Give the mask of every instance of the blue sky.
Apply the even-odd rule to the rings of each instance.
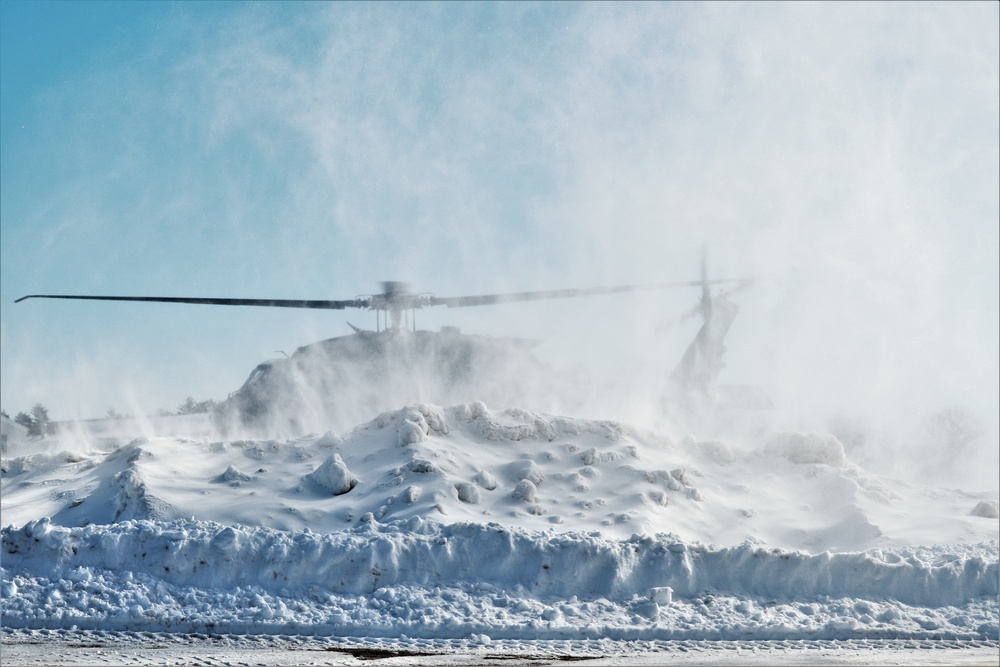
[[[375,291],[379,280],[401,279],[442,296],[683,279],[697,277],[699,247],[706,241],[718,275],[767,275],[769,286],[741,294],[743,313],[732,333],[727,381],[760,383],[779,400],[807,409],[906,409],[915,415],[936,405],[967,403],[997,422],[998,348],[998,9],[991,3],[854,4],[144,3],[2,2],[2,198],[0,202],[0,401],[10,414],[42,401],[56,419],[172,408],[189,396],[220,399],[238,387],[257,363],[315,340],[350,333],[346,322],[374,327],[374,315],[362,312],[297,312],[184,306],[12,300],[28,293],[88,293],[345,299]],[[538,355],[557,365],[583,364],[641,388],[667,374],[693,330],[658,335],[656,325],[693,305],[696,293],[675,293],[614,300],[422,312],[419,325],[544,339]]]

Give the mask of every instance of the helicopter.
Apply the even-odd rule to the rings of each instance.
[[[243,385],[216,406],[213,419],[222,432],[244,426],[261,431],[309,432],[324,428],[324,424],[346,425],[359,414],[371,414],[416,402],[431,401],[441,404],[479,400],[507,405],[539,391],[550,396],[571,393],[569,384],[561,386],[530,351],[540,341],[462,334],[456,327],[443,327],[440,332],[417,330],[416,311],[437,306],[452,308],[571,298],[685,287],[701,287],[700,303],[686,316],[701,315],[704,324],[670,376],[678,397],[707,396],[722,366],[723,341],[739,308],[727,296],[751,284],[753,279],[709,279],[703,252],[701,278],[697,280],[448,297],[413,290],[406,281],[383,281],[381,292],[336,300],[37,294],[23,296],[14,303],[38,298],[337,310],[364,309],[377,313],[375,331],[349,325],[355,333],[301,346],[291,355],[258,364]],[[713,286],[732,285],[728,291],[712,293]]]
[[[708,280],[707,251],[703,246],[701,262],[701,297],[697,305],[685,314],[661,324],[658,328],[662,331],[697,315],[701,316],[703,324],[670,375],[670,388],[664,400],[665,412],[674,413],[690,424],[701,422],[702,427],[706,417],[717,423],[721,419],[727,422],[746,421],[739,413],[767,411],[774,407],[770,397],[755,385],[716,384],[716,379],[724,366],[723,357],[726,350],[724,341],[740,309],[739,305],[730,300],[730,296],[754,284],[756,280],[751,278],[729,281],[736,284],[725,291],[713,293],[709,286],[714,283]]]
[[[60,295],[44,294],[28,295],[15,299],[14,304],[33,298],[173,303],[212,305],[247,306],[343,310],[349,308],[363,308],[377,312],[377,331],[381,326],[381,316],[385,313],[386,329],[402,329],[404,315],[423,308],[442,305],[452,308],[599,295],[688,286],[704,286],[747,281],[743,279],[721,279],[709,280],[703,276],[703,280],[614,286],[452,297],[438,297],[431,293],[413,293],[408,283],[400,281],[382,281],[382,293],[358,296],[348,300],[313,300],[137,296],[79,295]]]

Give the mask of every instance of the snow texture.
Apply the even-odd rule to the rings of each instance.
[[[841,444],[831,435],[780,431],[742,442],[672,438],[616,423],[538,414],[523,410],[492,411],[480,402],[446,408],[425,404],[389,411],[349,431],[285,440],[216,440],[203,436],[138,438],[114,448],[82,446],[3,458],[2,616],[5,629],[75,628],[81,631],[205,632],[444,639],[479,635],[497,640],[825,640],[914,638],[992,642],[1000,635],[1000,565],[995,495],[921,487],[868,474],[848,459]]]

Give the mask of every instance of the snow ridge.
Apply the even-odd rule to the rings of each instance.
[[[998,635],[999,589],[997,543],[811,556],[748,544],[720,549],[682,542],[670,535],[614,540],[595,534],[556,534],[469,523],[448,525],[416,519],[382,525],[372,520],[352,530],[323,535],[193,521],[128,521],[106,526],[60,527],[45,519],[2,530],[4,627],[14,628],[67,627],[95,629],[347,634],[364,631],[370,636],[461,636],[484,632],[495,638],[760,638],[914,637],[988,639]]]
[[[338,533],[288,532],[248,527],[235,528],[204,521],[128,521],[108,526],[60,527],[45,519],[2,531],[5,568],[52,577],[78,567],[113,569],[129,564],[132,569],[180,586],[223,587],[253,585],[269,590],[316,585],[341,593],[366,594],[384,586],[405,585],[423,586],[460,585],[484,581],[506,588],[519,587],[535,595],[565,597],[582,594],[619,600],[669,586],[676,597],[689,598],[710,593],[733,596],[766,596],[778,600],[800,600],[827,597],[892,598],[911,605],[937,606],[958,605],[969,599],[1000,595],[1000,568],[996,543],[958,547],[809,555],[749,544],[720,549],[685,543],[670,535],[636,536],[619,542],[596,534],[530,532],[492,524],[442,524],[417,518],[383,525],[373,520],[355,529]]]

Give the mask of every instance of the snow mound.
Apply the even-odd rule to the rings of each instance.
[[[251,481],[252,477],[242,472],[234,465],[230,465],[222,474],[217,477],[215,481],[222,483],[238,484],[238,483]]]
[[[847,467],[848,463],[843,446],[835,436],[827,434],[809,433],[803,433],[788,431],[774,434],[768,440],[765,447],[765,452],[782,456],[797,464],[822,464],[842,468]]]
[[[493,412],[482,401],[450,407],[418,404],[387,412],[344,433],[307,436],[290,440],[217,440],[156,437],[136,440],[112,453],[34,455],[2,460],[4,519],[19,526],[47,515],[58,525],[79,526],[137,519],[171,520],[192,517],[227,524],[325,532],[350,528],[369,516],[382,523],[418,518],[454,522],[494,523],[533,530],[598,532],[612,538],[673,533],[687,540],[733,545],[749,540],[782,548],[814,553],[917,544],[980,542],[1000,538],[999,527],[968,511],[979,502],[992,502],[996,496],[916,487],[870,475],[848,461],[833,436],[782,432],[763,443],[671,438],[618,423],[548,415],[520,409]]]
[[[176,512],[170,503],[157,495],[151,490],[141,462],[156,457],[148,448],[148,441],[139,438],[108,455],[99,466],[89,462],[76,468],[85,472],[85,481],[90,482],[83,487],[90,491],[82,494],[72,490],[58,495],[70,502],[53,516],[52,520],[57,523],[110,523],[120,521],[148,519],[163,520],[176,517]]]
[[[972,515],[987,518],[1000,518],[1000,504],[995,501],[980,501],[974,508],[971,513]]]
[[[306,475],[303,479],[333,496],[337,496],[347,493],[357,485],[357,480],[353,477],[338,453],[329,457],[313,472]]]

